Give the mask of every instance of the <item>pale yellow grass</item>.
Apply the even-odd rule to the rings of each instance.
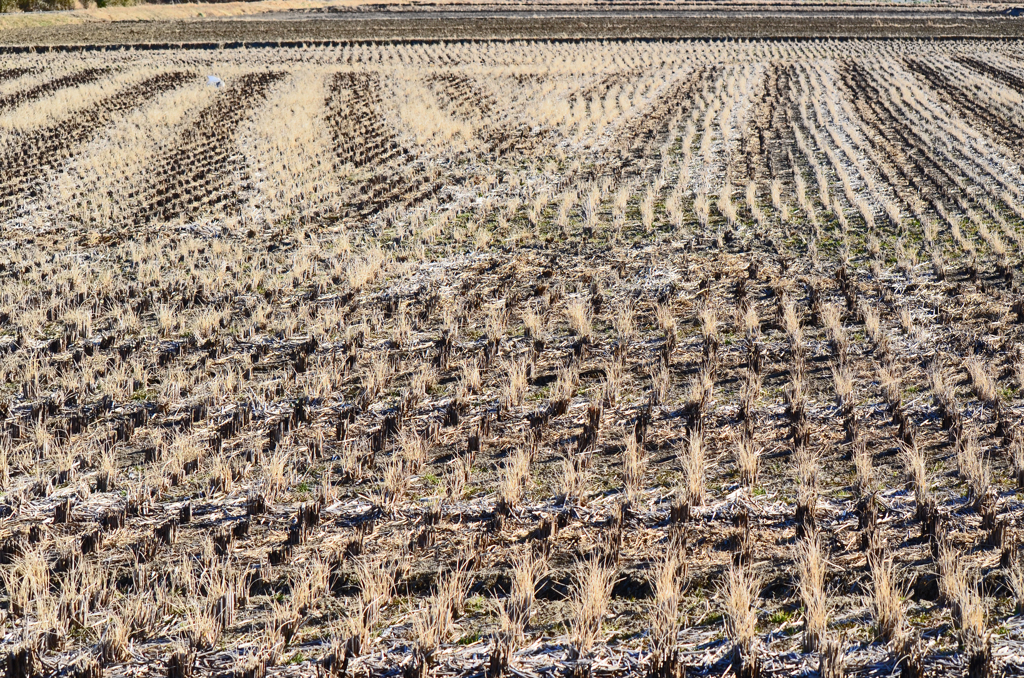
[[[144,4],[128,7],[114,7],[81,9],[67,12],[48,12],[10,13],[0,15],[0,30],[100,22],[180,20],[203,18],[234,17],[297,10],[337,7],[355,7],[366,4],[368,0],[259,0],[254,2],[202,3],[148,5]],[[387,3],[394,5],[410,4],[405,0],[400,0]]]
[[[81,9],[63,12],[0,13],[0,33],[4,30],[97,22],[183,20],[198,18],[218,18],[257,15],[276,12],[330,8],[357,7],[366,4],[400,6],[413,4],[412,0],[386,0],[382,3],[376,0],[260,0],[251,2],[162,4],[158,5],[142,4],[130,7],[114,7]],[[495,4],[489,0],[434,0],[435,4]],[[558,4],[564,0],[554,0],[554,4]]]
[[[196,3],[169,5],[139,5],[132,7],[118,7],[94,8],[80,11],[91,19],[102,21],[177,20],[201,17],[232,17],[286,11],[335,7],[354,7],[367,4],[366,0],[261,0],[254,2]],[[403,1],[387,3],[396,5],[409,4]]]

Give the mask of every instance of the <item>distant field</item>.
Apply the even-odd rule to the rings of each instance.
[[[258,48],[32,52],[0,55],[0,618],[7,675],[668,676],[1014,675],[1024,671],[1024,568],[1018,548],[1024,483],[1024,297],[1020,262],[1024,240],[1024,43],[1014,40],[535,40],[385,42]],[[194,41],[284,39],[305,22],[248,20],[97,27],[92,41],[147,42]],[[74,42],[85,33],[35,33],[35,44]],[[326,18],[323,35],[353,24]]]
[[[801,39],[842,38],[1024,38],[1024,20],[1011,5],[948,6],[944,3],[792,3],[764,5],[738,3],[558,2],[445,2],[425,4],[395,3],[368,4],[353,0],[263,0],[256,2],[150,5],[60,12],[0,14],[0,45],[44,46],[209,43],[320,42],[358,40],[581,39],[701,39],[778,38]]]

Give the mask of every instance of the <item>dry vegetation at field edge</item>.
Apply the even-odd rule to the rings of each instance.
[[[204,18],[223,18],[256,15],[274,12],[282,12],[355,8],[367,4],[362,0],[255,0],[251,2],[186,3],[182,4],[140,4],[122,7],[115,6],[101,7],[94,6],[67,12],[54,13],[46,12],[11,12],[0,14],[0,31],[45,26],[105,22],[164,21]],[[405,3],[399,1],[386,3],[397,7]]]
[[[1022,287],[1024,53],[1018,43],[847,42],[524,43],[6,56],[0,70],[0,600],[8,675],[391,675],[755,675],[1008,674],[1021,670],[1024,564],[1018,548],[1024,481],[1024,295]]]
[[[97,7],[95,0],[77,1],[78,9],[56,13],[39,11],[15,12],[14,6],[0,14],[0,32],[5,29],[101,22],[168,21],[204,18],[233,18],[273,13],[324,12],[366,9],[373,11],[390,11],[415,8],[424,10],[453,8],[460,9],[478,8],[520,10],[562,8],[575,8],[585,11],[601,6],[596,3],[583,0],[545,0],[538,2],[487,0],[432,0],[428,5],[406,0],[387,0],[383,3],[364,0],[246,0],[226,2],[150,3],[141,2],[127,6]],[[665,7],[647,2],[618,2],[615,6],[622,8]],[[706,4],[704,8],[728,7],[731,3]],[[750,3],[734,3],[743,7]],[[936,2],[937,7],[947,6]],[[791,6],[800,6],[800,1]]]
[[[66,12],[0,13],[0,45],[27,47],[86,45],[124,46],[141,44],[165,46],[279,42],[322,43],[333,41],[543,39],[750,39],[961,38],[1018,39],[1024,36],[1024,23],[998,5],[970,7],[938,2],[914,6],[866,2],[834,3],[794,2],[763,5],[740,2],[703,3],[691,5],[638,2],[469,2],[462,0],[426,4],[394,3],[366,3],[361,0],[261,0],[253,2],[193,3],[96,8]]]

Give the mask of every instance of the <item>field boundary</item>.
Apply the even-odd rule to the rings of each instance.
[[[641,37],[517,38],[496,37],[492,38],[456,39],[439,38],[326,40],[205,42],[187,43],[130,43],[94,45],[0,45],[0,54],[60,53],[121,51],[128,49],[137,51],[186,50],[209,50],[266,49],[361,46],[380,47],[399,45],[411,46],[448,44],[459,45],[486,43],[544,42],[552,44],[586,44],[600,42],[655,44],[681,42],[730,43],[735,39],[717,37],[697,38]],[[1002,37],[987,35],[971,36],[933,36],[925,37],[887,36],[832,36],[825,38],[789,37],[769,37],[750,38],[745,40],[763,42],[835,42],[870,41],[895,42],[902,41],[913,42],[978,40],[999,42],[1014,41],[1021,42],[1024,37]]]

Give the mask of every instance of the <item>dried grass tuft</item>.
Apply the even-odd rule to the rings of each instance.
[[[616,577],[615,570],[596,557],[591,557],[579,563],[574,574],[574,578],[570,591],[570,607],[572,615],[570,621],[570,638],[577,657],[584,657],[590,652],[601,633],[602,623],[608,609],[611,593]]]
[[[726,633],[733,643],[733,670],[737,676],[759,676],[757,668],[760,663],[758,655],[756,628],[757,619],[756,604],[761,586],[760,578],[750,567],[731,565],[726,571],[718,592],[723,609]]]
[[[871,563],[871,584],[868,604],[874,617],[876,634],[880,639],[891,640],[896,638],[906,626],[906,605],[905,601],[908,585],[901,581],[899,572],[891,556],[884,556]]]

